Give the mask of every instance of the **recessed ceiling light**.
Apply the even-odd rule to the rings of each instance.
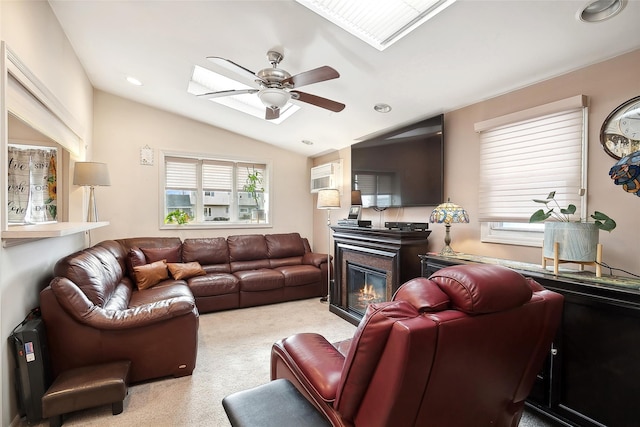
[[[301,142],[306,145],[312,145],[314,144],[313,141],[307,140],[302,140]]]
[[[142,86],[142,82],[139,80],[131,76],[127,76],[126,79],[130,84],[137,86]]]
[[[381,51],[388,47],[442,11],[455,2],[455,0],[426,0],[416,1],[392,0],[376,1],[374,7],[370,1],[337,0],[295,0],[299,3],[372,46]]]
[[[590,23],[595,22],[599,22],[610,18],[618,14],[624,6],[625,0],[595,0],[588,3],[585,7],[578,11],[578,17],[581,21]]]
[[[380,113],[387,113],[391,111],[392,109],[390,105],[382,103],[381,103],[374,105],[374,110]]]

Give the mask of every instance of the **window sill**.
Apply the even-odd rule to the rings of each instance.
[[[45,224],[19,225],[8,226],[8,229],[1,232],[2,243],[4,247],[14,246],[23,243],[45,238],[60,237],[80,233],[109,225],[109,222],[104,221],[100,222],[61,222]]]

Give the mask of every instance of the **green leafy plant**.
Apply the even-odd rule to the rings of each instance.
[[[566,222],[571,222],[571,215],[575,214],[576,210],[576,205],[570,204],[565,208],[561,208],[557,201],[555,199],[555,191],[551,191],[548,195],[546,199],[533,199],[534,202],[544,204],[547,210],[541,209],[538,210],[531,215],[529,222],[542,222],[552,217],[559,221]],[[606,231],[611,231],[616,228],[616,222],[607,215],[599,211],[595,211],[594,214],[590,215],[598,229]],[[555,204],[555,207],[548,207],[551,203]],[[581,222],[578,220],[574,222]]]
[[[245,185],[243,186],[243,190],[249,193],[256,203],[256,207],[259,207],[259,202],[258,193],[264,192],[263,182],[264,180],[261,172],[253,167],[251,171],[247,168],[248,175],[247,176]]]
[[[190,219],[189,215],[185,212],[180,210],[176,210],[171,212],[166,216],[164,221],[166,224],[170,224],[175,223],[179,225],[181,225],[187,223]]]

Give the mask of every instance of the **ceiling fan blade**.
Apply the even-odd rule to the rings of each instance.
[[[265,116],[265,120],[271,120],[278,119],[280,115],[280,109],[272,109],[267,107],[266,110]]]
[[[237,95],[246,94],[251,94],[256,93],[260,90],[256,89],[244,89],[240,90],[226,90],[222,91],[210,92],[202,94],[196,96],[203,97],[209,99],[220,97]]]
[[[217,65],[233,72],[254,83],[256,80],[265,81],[257,76],[256,73],[234,62],[224,58],[218,57],[207,57],[208,60]]]
[[[315,105],[322,108],[327,109],[334,112],[338,112],[342,111],[345,107],[345,105],[341,103],[321,97],[303,92],[297,91],[290,91],[291,97],[292,99]]]
[[[341,75],[336,70],[328,66],[323,66],[318,68],[297,74],[288,78],[283,80],[282,83],[286,85],[288,83],[294,87],[298,87],[315,83],[329,80],[337,78]]]

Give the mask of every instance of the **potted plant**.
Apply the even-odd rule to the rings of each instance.
[[[167,214],[164,220],[165,224],[171,224],[175,223],[179,225],[182,225],[188,222],[190,219],[189,215],[185,212],[178,209],[171,212]]]
[[[546,209],[539,209],[531,215],[529,222],[543,222],[550,218],[556,220],[545,223],[543,250],[546,258],[554,258],[554,243],[559,243],[559,251],[558,258],[565,261],[592,262],[596,260],[597,248],[599,240],[599,230],[612,231],[616,226],[616,222],[606,214],[596,211],[590,216],[595,222],[584,222],[579,219],[571,220],[576,211],[576,205],[569,204],[566,208],[562,208],[555,198],[555,191],[551,191],[545,199],[534,199],[533,202],[544,204]]]
[[[249,193],[252,198],[254,199],[256,208],[252,212],[252,220],[260,221],[260,219],[264,219],[264,211],[260,205],[260,198],[257,194],[264,192],[263,182],[264,182],[263,176],[261,171],[257,170],[253,166],[252,170],[247,169],[248,174],[247,175],[246,182],[243,188],[244,191]]]

